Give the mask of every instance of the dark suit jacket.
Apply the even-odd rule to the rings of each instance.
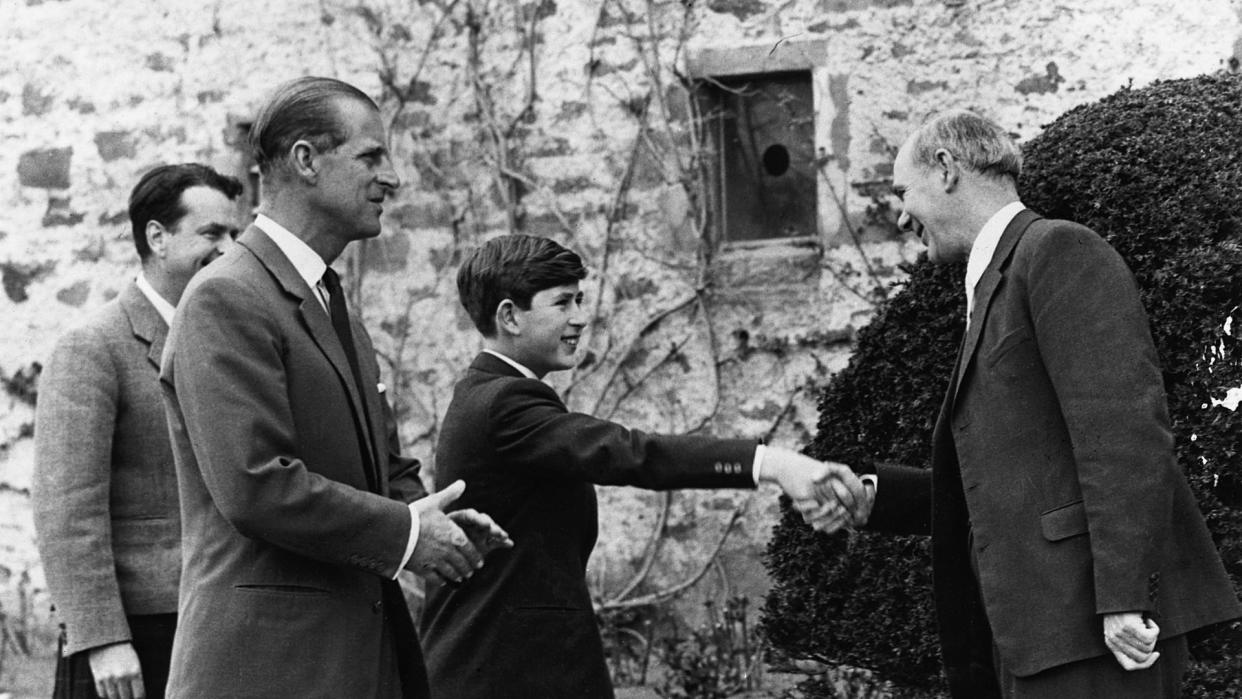
[[[131,639],[127,615],[175,613],[180,559],[180,524],[173,459],[158,381],[160,358],[167,332],[165,321],[133,282],[117,297],[60,338],[40,378],[35,426],[36,454],[32,494],[38,546],[51,596],[67,631],[66,654]]]
[[[395,672],[393,655],[382,652],[385,635],[396,628],[413,647],[395,660],[421,675],[422,668],[408,612],[392,581],[407,545],[412,517],[405,503],[423,494],[416,463],[396,456],[397,444],[387,405],[377,391],[378,369],[368,335],[360,323],[352,322],[364,385],[355,387],[343,348],[316,296],[268,236],[253,226],[239,238],[237,246],[196,276],[184,294],[170,334],[161,378],[172,434],[181,494],[184,549],[180,612],[168,690],[169,697],[376,697]],[[368,434],[354,428],[364,400],[373,420]],[[362,450],[371,451],[378,473],[368,473]]]
[[[931,471],[880,467],[879,492],[870,524],[877,528],[932,534],[935,594],[947,674],[955,697],[988,697],[996,692],[990,657],[992,637],[1010,671],[1023,677],[1057,665],[1106,654],[1100,614],[1142,610],[1152,615],[1166,638],[1239,615],[1239,605],[1188,485],[1177,467],[1161,373],[1134,279],[1118,254],[1090,229],[1065,221],[1049,221],[1023,210],[1007,228],[976,291],[973,317],[935,430]],[[972,553],[978,563],[978,586],[971,568]],[[930,513],[930,520],[911,516],[912,512]]]
[[[751,488],[755,441],[649,435],[580,413],[570,413],[555,392],[541,381],[526,378],[495,356],[480,353],[457,386],[443,422],[437,449],[437,488],[463,478],[468,486],[456,506],[488,512],[511,536],[515,548],[492,553],[484,567],[462,585],[430,588],[421,626],[433,696],[437,699],[610,697],[613,693],[586,579],[586,565],[598,535],[595,484],[630,485],[653,489],[701,487]]]

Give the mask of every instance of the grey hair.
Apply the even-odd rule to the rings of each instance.
[[[928,168],[937,166],[935,153],[941,149],[946,150],[968,170],[991,177],[1009,177],[1016,183],[1022,169],[1022,153],[1010,135],[996,122],[971,112],[963,110],[955,110],[936,116],[917,130],[913,143],[912,158],[914,163]]]

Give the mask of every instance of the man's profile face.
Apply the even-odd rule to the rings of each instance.
[[[928,167],[914,161],[913,154],[915,137],[911,137],[900,149],[894,162],[892,190],[902,204],[898,221],[899,230],[913,233],[928,249],[928,257],[934,263],[940,264],[962,260],[969,252],[969,244],[958,240],[946,224],[951,220],[953,203],[945,190],[943,169],[936,167]]]
[[[184,282],[231,247],[239,231],[239,213],[236,203],[219,190],[206,186],[195,186],[184,190],[179,201],[187,213],[174,224],[166,228],[163,243],[164,251],[163,262],[169,275]]]
[[[584,328],[587,322],[586,312],[582,306],[583,297],[579,283],[575,282],[545,289],[533,294],[528,311],[515,307],[513,311],[521,333],[514,338],[515,353],[519,355],[513,358],[541,377],[550,371],[569,369],[575,365],[575,355]]]
[[[381,231],[380,219],[385,198],[401,184],[393,167],[387,145],[386,133],[378,112],[369,105],[354,99],[337,99],[336,104],[340,123],[349,139],[330,151],[317,153],[314,160],[319,171],[312,205],[334,225],[334,230],[347,241],[378,236]]]

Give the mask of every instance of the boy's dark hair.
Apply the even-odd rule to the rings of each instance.
[[[487,338],[496,335],[495,312],[501,301],[509,299],[522,309],[529,309],[532,297],[540,291],[582,280],[586,275],[586,270],[577,254],[548,238],[517,234],[495,237],[471,252],[462,264],[457,274],[457,285],[461,302],[478,330]]]
[[[145,261],[151,253],[146,236],[146,226],[151,221],[156,221],[172,229],[188,213],[180,200],[184,190],[199,186],[205,186],[219,191],[231,200],[235,200],[243,193],[243,185],[235,178],[220,174],[208,166],[196,163],[183,163],[159,166],[144,174],[132,191],[129,198],[128,209],[135,246],[141,260]]]

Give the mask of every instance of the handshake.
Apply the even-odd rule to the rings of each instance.
[[[777,483],[790,498],[805,522],[818,531],[831,533],[843,528],[851,528],[865,524],[870,514],[875,496],[874,483],[862,481],[847,465],[831,462],[822,462],[786,449],[766,446],[759,480]]]

